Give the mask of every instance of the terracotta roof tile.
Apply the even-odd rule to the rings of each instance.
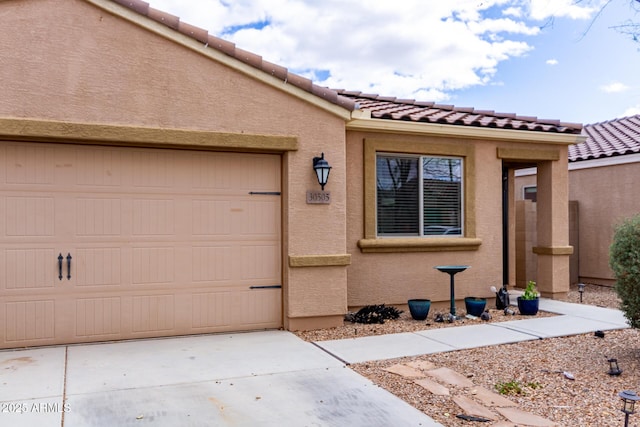
[[[400,120],[444,124],[534,131],[558,133],[579,134],[583,125],[572,123],[565,123],[558,120],[543,120],[529,116],[519,116],[513,113],[497,113],[493,111],[482,110],[466,107],[458,107],[451,105],[436,104],[429,102],[412,102],[408,100],[400,101],[394,98],[362,93],[354,91],[337,90],[338,94],[352,99],[359,105],[361,109],[370,111],[373,118],[392,120]]]
[[[582,134],[588,138],[582,143],[573,145],[569,147],[569,161],[572,162],[637,153],[640,153],[640,115],[631,116],[587,125],[584,126]]]
[[[478,126],[482,127],[576,134],[583,128],[580,124],[564,123],[557,120],[540,120],[535,117],[524,117],[509,113],[498,113],[470,108],[456,107],[452,105],[443,105],[409,99],[398,99],[394,97],[381,97],[375,94],[364,94],[358,91],[336,90],[315,85],[311,80],[291,72],[286,68],[263,60],[261,56],[238,48],[232,43],[208,34],[206,30],[183,22],[175,16],[150,7],[148,3],[141,0],[111,0],[117,3],[200,42],[209,48],[214,49],[290,84],[349,110],[361,109],[371,111],[372,118],[379,119],[434,123],[464,126]]]
[[[152,19],[162,23],[175,30],[178,30],[180,21],[179,17],[170,14],[153,8],[149,7],[148,12],[148,16]]]

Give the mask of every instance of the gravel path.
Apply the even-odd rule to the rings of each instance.
[[[454,416],[462,412],[449,396],[437,396],[417,385],[410,379],[385,371],[391,365],[427,360],[438,367],[447,367],[466,376],[476,385],[495,391],[497,386],[520,388],[522,393],[511,393],[504,396],[517,403],[520,409],[542,416],[563,426],[620,426],[624,424],[624,414],[620,411],[621,401],[617,394],[623,390],[634,390],[640,393],[640,330],[629,329],[606,332],[603,339],[590,334],[541,340],[414,357],[356,364],[349,367],[406,401],[445,426],[492,425],[488,423],[463,421]],[[304,340],[314,341],[420,330],[435,327],[447,327],[453,325],[442,323],[413,321],[405,312],[401,318],[381,325],[363,325],[347,322],[340,328],[297,333]],[[611,288],[587,284],[582,303],[618,309],[619,299]],[[608,375],[608,358],[616,358],[623,373],[618,377]],[[505,316],[497,310],[492,310],[492,322],[516,319],[520,316]],[[565,300],[572,302],[579,302],[578,290],[573,286]],[[640,426],[640,414],[631,415],[630,426]],[[462,322],[469,324],[483,321],[466,319],[452,324],[459,327]],[[453,390],[453,394],[464,395],[472,390]],[[568,379],[562,374],[566,371],[573,375],[574,380]],[[538,316],[551,315],[539,312]]]

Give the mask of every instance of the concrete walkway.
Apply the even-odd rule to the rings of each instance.
[[[506,344],[532,340],[589,333],[599,330],[607,330],[624,329],[629,327],[623,313],[618,310],[546,299],[540,299],[540,310],[558,314],[552,317],[533,317],[529,319],[434,329],[416,332],[374,336],[340,340],[325,341],[314,343],[329,353],[348,364],[459,350],[501,344]],[[513,302],[519,293],[510,291]]]
[[[155,426],[352,426],[440,426],[431,418],[347,368],[345,364],[454,350],[629,327],[620,311],[542,299],[540,309],[560,314],[555,317],[535,317],[530,319],[325,342],[310,344],[285,331],[275,331],[186,337],[0,351],[0,426],[139,426],[151,424]],[[473,412],[472,403],[458,397],[457,403],[468,412]],[[428,381],[433,369],[425,369],[423,383],[436,387]],[[503,407],[496,410],[503,415],[515,409]]]

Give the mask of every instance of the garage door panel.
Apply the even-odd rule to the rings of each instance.
[[[50,146],[31,144],[8,144],[3,147],[4,157],[5,183],[18,186],[27,184],[52,185],[55,180],[56,170],[58,165],[55,160],[55,150]]]
[[[121,198],[109,198],[87,197],[81,196],[75,200],[75,212],[77,220],[75,223],[75,234],[78,236],[118,236],[122,234],[122,212],[123,204]]]
[[[132,299],[132,330],[134,333],[145,332],[171,332],[175,327],[175,295],[171,294],[165,294],[163,295],[146,295],[134,296]]]
[[[26,195],[24,196],[16,196],[6,197],[4,201],[5,211],[5,232],[7,236],[28,237],[49,237],[54,235],[55,231],[55,220],[56,216],[55,201],[53,197],[49,197],[33,195]]]
[[[128,165],[127,153],[120,149],[116,149],[108,147],[89,147],[75,146],[68,149],[73,151],[75,169],[76,173],[72,184],[82,187],[104,187],[110,189],[121,186],[126,180],[125,169]]]
[[[83,247],[75,250],[72,262],[72,275],[75,286],[105,286],[109,288],[120,285],[124,282],[122,272],[122,259],[123,255],[120,247]]]
[[[266,328],[280,327],[281,321],[281,295],[278,289],[253,290],[221,292],[204,292],[193,295],[192,309],[192,328],[207,331],[215,331],[221,328],[230,327],[237,329]]]
[[[6,342],[10,344],[18,344],[22,342],[33,342],[37,344],[43,344],[43,341],[52,340],[55,338],[55,301],[52,299],[35,299],[31,300],[6,301],[3,305],[4,311],[4,337]]]
[[[235,258],[241,264],[240,268],[236,269],[240,275],[239,279],[248,280],[264,279],[272,282],[279,282],[278,276],[280,268],[280,259],[276,244],[269,244],[257,245],[241,246],[236,249],[237,256]]]
[[[172,283],[175,281],[175,263],[176,257],[174,247],[155,247],[134,247],[132,252],[133,258],[132,268],[133,278],[133,284],[149,284]]]
[[[16,248],[3,250],[2,259],[3,270],[2,279],[2,288],[9,290],[40,289],[50,289],[54,287],[56,278],[56,271],[57,255],[53,248]]]
[[[191,268],[192,274],[192,280],[195,282],[226,282],[232,279],[233,263],[234,258],[231,246],[199,246],[192,248],[192,264]]]
[[[237,322],[243,326],[272,327],[279,322],[279,315],[281,297],[278,289],[254,289],[243,292],[236,293],[238,305],[238,309],[234,311]]]
[[[275,237],[276,233],[279,229],[279,216],[275,207],[278,204],[276,200],[247,200],[237,203],[231,207],[231,215],[229,215],[231,222],[231,232],[235,235],[270,235]]]
[[[3,322],[0,347],[14,347],[278,327],[282,326],[280,192],[280,157],[276,155],[202,152],[135,148],[82,146],[55,144],[11,143],[0,146],[0,228],[0,318]],[[63,255],[61,281],[57,255]],[[264,195],[249,192],[270,192]]]
[[[209,158],[192,153],[189,162],[192,166],[191,179],[191,186],[196,189],[221,190],[241,190],[240,194],[246,194],[250,191],[280,191],[280,158],[275,155],[268,156],[259,154],[247,154],[239,155],[231,153],[219,153]]]
[[[121,297],[115,296],[109,297],[81,298],[76,301],[75,314],[75,332],[76,338],[89,338],[96,337],[108,340],[110,336],[116,337],[122,335],[122,308]]]
[[[136,150],[132,152],[133,160],[133,186],[146,189],[154,188],[159,189],[171,189],[178,180],[177,178],[182,171],[176,167],[178,157],[172,152],[164,150]]]
[[[145,199],[137,199],[133,200],[133,229],[132,231],[134,235],[158,235],[169,236],[175,234],[175,226],[176,222],[175,214],[177,201],[174,199]]]
[[[231,235],[231,202],[224,200],[202,200],[198,199],[191,202],[192,221],[191,230],[192,235],[201,236]]]

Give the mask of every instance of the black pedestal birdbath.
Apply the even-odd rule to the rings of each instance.
[[[433,267],[442,272],[448,273],[450,276],[450,314],[456,318],[455,296],[454,285],[454,275],[467,269],[471,266],[463,265],[449,265],[447,266],[439,266]]]

